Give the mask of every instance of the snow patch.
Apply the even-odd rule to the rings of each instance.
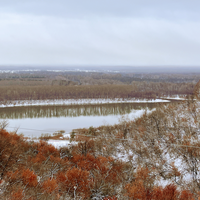
[[[48,140],[47,143],[52,145],[56,148],[67,147],[73,146],[77,144],[76,142],[71,142],[68,140]]]
[[[145,100],[131,99],[127,99],[117,98],[115,99],[70,99],[52,100],[33,100],[15,101],[5,102],[1,102],[0,107],[7,107],[26,106],[30,106],[49,105],[85,105],[90,104],[94,105],[99,104],[104,104],[123,103],[153,103],[166,102],[170,102],[170,100],[157,99],[153,100]]]

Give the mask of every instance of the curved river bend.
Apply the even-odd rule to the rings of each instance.
[[[45,133],[51,134],[60,130],[64,130],[67,134],[73,130],[71,129],[84,128],[88,128],[91,126],[96,127],[107,124],[112,125],[118,123],[121,118],[124,115],[130,119],[136,118],[142,115],[146,111],[144,110],[150,111],[158,106],[161,103],[116,103],[112,104],[108,104],[90,105],[62,105],[40,106],[34,106],[12,107],[0,108],[0,119],[4,119],[8,120],[8,124],[7,131],[13,131],[18,130],[17,133],[21,133],[25,136],[32,137],[38,137]]]

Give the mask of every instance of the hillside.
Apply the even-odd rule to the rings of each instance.
[[[179,104],[161,106],[154,111],[145,114],[141,117],[133,121],[123,118],[119,124],[112,126],[102,126],[97,128],[81,129],[77,132],[71,135],[71,141],[76,141],[78,145],[74,145],[67,147],[58,149],[42,141],[38,142],[39,143],[27,141],[24,138],[13,133],[9,133],[2,129],[0,132],[0,148],[1,197],[9,199],[75,199],[115,199],[163,199],[161,195],[169,194],[165,199],[196,199],[199,194],[200,141],[199,134],[199,113],[200,105],[198,101],[189,100]]]

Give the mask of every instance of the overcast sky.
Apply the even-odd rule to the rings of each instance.
[[[91,65],[115,65],[138,66],[169,65],[200,66],[200,0],[0,0],[0,65]]]

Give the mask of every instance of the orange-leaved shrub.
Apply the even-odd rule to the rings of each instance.
[[[90,176],[89,177],[90,173],[88,171],[78,168],[74,167],[70,169],[65,173],[63,172],[59,172],[57,176],[57,181],[62,192],[65,193],[67,192],[69,194],[73,197],[75,193],[83,198],[85,198],[89,196],[90,194],[90,187],[92,184]]]
[[[126,185],[125,190],[126,188],[126,194],[129,198],[131,200],[194,200],[194,196],[193,195],[190,191],[184,190],[180,191],[178,190],[176,185],[172,184],[167,185],[163,188],[161,187],[157,187],[153,186],[153,182],[151,177],[150,176],[150,171],[146,168],[139,168],[136,173],[135,178],[133,182]]]
[[[43,182],[42,184],[42,188],[44,192],[50,194],[59,192],[58,191],[58,185],[56,180],[54,179],[50,179],[49,177],[49,179]]]
[[[22,176],[23,184],[29,187],[36,187],[38,183],[37,178],[37,174],[36,176],[34,172],[29,170],[30,169],[27,169],[23,171]]]

